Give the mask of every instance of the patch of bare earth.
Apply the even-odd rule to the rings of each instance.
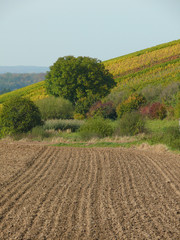
[[[176,240],[180,239],[180,224],[179,220],[180,214],[180,155],[164,152],[159,152],[141,149],[107,148],[63,148],[44,146],[40,144],[10,143],[0,142],[0,240],[14,239],[22,240],[63,240],[67,239],[78,240],[82,239],[86,240],[135,239],[165,239]]]

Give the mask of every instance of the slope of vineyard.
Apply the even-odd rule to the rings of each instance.
[[[172,42],[164,44],[158,45],[158,46],[147,49],[130,54],[117,58],[109,60],[104,63],[106,67],[113,75],[117,82],[117,87],[112,90],[117,92],[122,90],[129,89],[140,90],[148,85],[153,85],[157,86],[158,85],[165,86],[170,83],[180,81],[180,39]]]
[[[163,44],[150,48],[145,49],[134,53],[129,54],[103,62],[105,66],[113,75],[117,82],[117,86],[112,90],[117,92],[127,88],[130,89],[139,90],[148,85],[166,85],[172,82],[180,81],[180,40],[175,41]],[[44,81],[38,83],[4,94],[0,95],[0,104],[7,100],[10,96],[19,96],[28,97],[35,102],[38,99],[42,99],[48,96],[45,89]]]
[[[176,59],[180,58],[180,40],[177,40],[172,42],[164,44],[159,45],[155,47],[150,48],[143,50],[130,54],[120,57],[109,60],[104,62],[104,64],[108,70],[112,73],[115,78],[139,71],[148,68],[150,68],[158,64],[170,61]]]
[[[16,96],[20,96],[29,98],[34,101],[39,100],[37,99],[42,99],[48,96],[46,92],[45,86],[44,85],[44,81],[40,81],[42,82],[36,83],[31,85],[14,91],[0,95],[0,104],[1,104],[6,101],[11,97]]]
[[[160,64],[154,66],[137,72],[125,75],[121,77],[117,78],[117,86],[112,90],[115,91],[119,91],[124,90],[127,88],[129,89],[140,90],[147,86],[147,85],[151,85],[158,86],[158,85],[165,86],[173,82],[177,82],[180,81],[180,58]]]

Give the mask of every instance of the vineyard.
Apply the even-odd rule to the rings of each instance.
[[[1,104],[7,100],[11,97],[16,96],[20,96],[29,98],[34,101],[41,99],[42,99],[48,96],[46,92],[45,86],[44,85],[44,81],[37,83],[31,85],[14,91],[0,95],[0,104]]]
[[[140,90],[148,85],[153,85],[155,86],[160,85],[165,86],[170,83],[180,81],[180,39],[172,42],[167,43],[133,53],[120,57],[116,58],[103,62],[105,66],[113,75],[116,80],[117,86],[111,92],[118,92],[123,90],[128,89]],[[12,92],[0,95],[0,105],[12,96],[19,96],[28,97],[34,101],[47,97],[48,95],[45,90],[44,81],[16,90]]]
[[[180,58],[175,60],[174,60],[151,67],[135,73],[126,75],[120,78],[117,78],[117,86],[111,91],[116,91],[125,90],[126,88],[130,89],[132,88],[136,90],[140,90],[147,86],[147,85],[151,85],[158,86],[158,85],[165,86],[173,82],[179,82],[180,80]]]
[[[108,70],[112,73],[115,78],[126,75],[129,73],[134,73],[146,68],[150,68],[161,63],[170,61],[176,59],[180,58],[180,40],[176,41],[175,41],[170,44],[159,45],[162,47],[157,48],[157,47],[150,49],[144,50],[133,54],[127,55],[117,58],[104,62],[105,65]]]

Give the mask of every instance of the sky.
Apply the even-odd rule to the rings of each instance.
[[[78,56],[87,56],[99,59],[103,61],[163,43],[175,40],[180,38],[180,0],[0,0],[0,66],[15,66],[19,65],[30,66],[51,66],[60,57],[69,55]]]

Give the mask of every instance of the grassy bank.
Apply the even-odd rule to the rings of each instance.
[[[20,134],[12,137],[16,140],[24,139],[28,139],[32,141],[43,141],[47,142],[52,145],[58,146],[81,147],[129,147],[137,145],[141,145],[143,143],[147,143],[150,145],[162,144],[167,146],[171,150],[180,151],[180,133],[178,124],[178,120],[146,120],[146,132],[144,133],[133,136],[119,136],[115,135],[103,137],[98,138],[97,136],[93,136],[87,140],[81,137],[81,135],[78,129],[85,123],[84,121],[70,120],[55,120],[52,125],[51,122],[47,121],[44,126],[36,127],[29,132],[25,134]],[[117,128],[118,121],[111,121],[110,123],[113,129]]]

